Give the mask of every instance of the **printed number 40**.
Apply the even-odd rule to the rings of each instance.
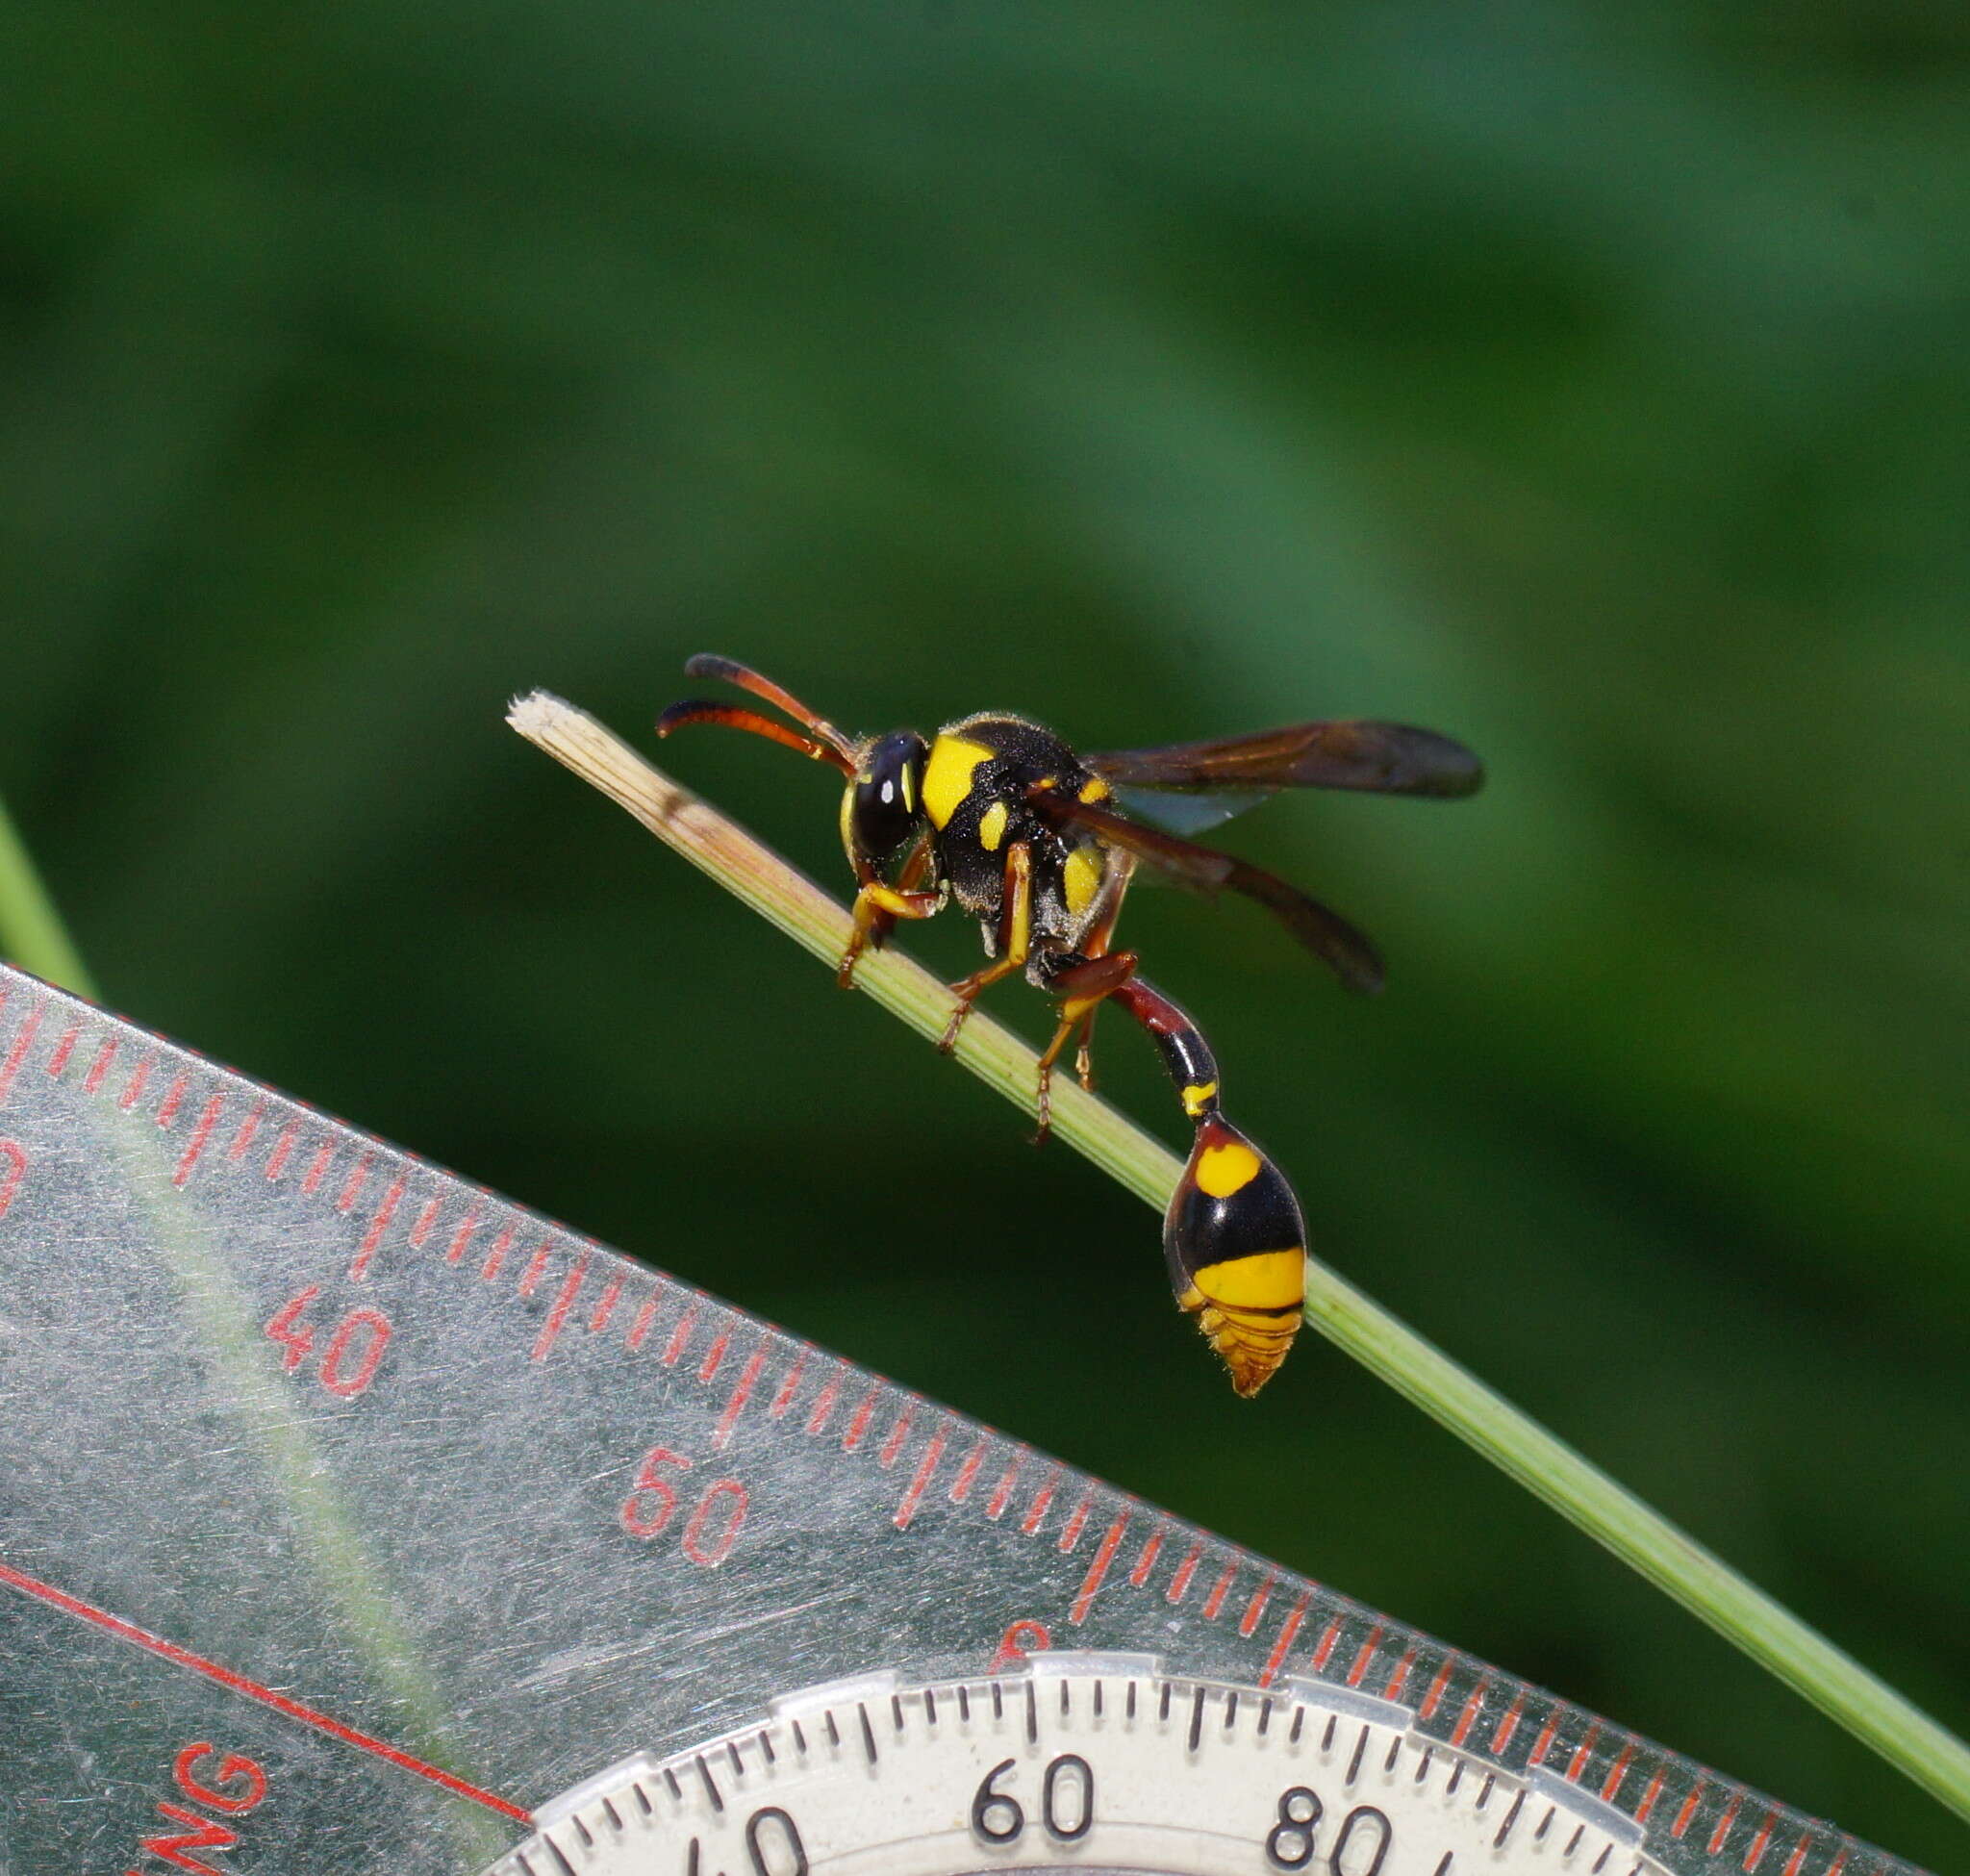
[[[333,1330],[322,1352],[317,1376],[324,1388],[341,1398],[350,1400],[364,1392],[374,1378],[392,1332],[389,1319],[373,1308],[360,1307],[350,1310]],[[283,1368],[290,1373],[296,1371],[315,1349],[316,1331],[303,1318],[319,1292],[319,1285],[310,1285],[294,1295],[265,1326],[265,1336],[283,1346]]]

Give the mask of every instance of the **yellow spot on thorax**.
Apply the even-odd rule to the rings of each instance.
[[[1091,804],[1108,799],[1111,792],[1107,783],[1099,776],[1092,776],[1081,788],[1078,793],[1078,799],[1081,802]]]
[[[975,769],[997,753],[990,748],[962,737],[940,733],[933,742],[923,773],[922,790],[924,810],[935,828],[943,829],[971,790]]]
[[[978,825],[978,836],[981,844],[987,851],[996,851],[1003,837],[1008,818],[1008,808],[1002,800],[993,803],[980,818]]]
[[[1105,870],[1104,860],[1100,849],[1091,845],[1074,847],[1069,853],[1063,866],[1063,890],[1068,909],[1072,916],[1078,917],[1093,904],[1101,885]]]
[[[1218,1091],[1220,1083],[1214,1080],[1207,1083],[1186,1085],[1182,1091],[1181,1100],[1186,1115],[1194,1119],[1201,1117],[1205,1109],[1205,1104]]]
[[[1249,1146],[1234,1140],[1206,1149],[1199,1157],[1196,1168],[1196,1183],[1206,1194],[1215,1198],[1228,1198],[1243,1188],[1259,1173],[1262,1163],[1258,1154]]]

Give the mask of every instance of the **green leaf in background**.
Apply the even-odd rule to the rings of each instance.
[[[1066,1153],[1033,1154],[995,1102],[783,959],[781,946],[605,814],[577,814],[498,723],[508,696],[543,684],[630,728],[680,695],[689,652],[741,655],[865,729],[1011,706],[1110,748],[1348,713],[1440,725],[1487,758],[1488,791],[1452,814],[1395,800],[1281,801],[1238,827],[1236,844],[1356,917],[1389,953],[1389,994],[1348,1004],[1257,917],[1144,893],[1124,928],[1152,975],[1206,1025],[1247,1124],[1292,1172],[1326,1256],[1958,1731],[1970,1684],[1970,59],[1946,9],[1536,8],[911,5],[164,7],[29,4],[0,35],[0,786],[113,1001],[157,1026],[623,1245],[1923,1863],[1961,1863],[1958,1826],[1344,1362],[1305,1350],[1254,1408],[1223,1394],[1167,1304],[1151,1220]],[[824,778],[776,750],[705,741],[679,770],[823,878],[840,864]],[[1149,1053],[1118,1028],[1100,1046],[1105,1091],[1152,1122],[1168,1105]],[[871,1194],[925,1225],[916,1264],[871,1255]],[[935,926],[912,947],[954,976],[976,957],[972,933]],[[1009,985],[993,1006],[1039,1035],[1044,1005]]]

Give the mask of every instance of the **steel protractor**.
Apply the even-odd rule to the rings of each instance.
[[[458,1876],[935,1876],[1003,1868],[1452,1876],[1555,1869],[1603,1876],[1909,1876],[1909,1865],[746,1315],[18,973],[0,968],[0,1869],[7,1876],[104,1869]]]

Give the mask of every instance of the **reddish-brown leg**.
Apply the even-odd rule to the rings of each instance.
[[[1119,850],[1110,853],[1108,874],[1102,889],[1102,898],[1078,947],[1085,957],[1093,961],[1107,955],[1124,899],[1135,869],[1135,856]],[[1091,1005],[1081,1023],[1075,1057],[1076,1076],[1082,1088],[1092,1093],[1094,1086],[1091,1051],[1092,1032],[1099,1002]]]
[[[1024,842],[1015,842],[1008,849],[1003,882],[998,938],[1000,954],[997,961],[948,987],[958,1001],[937,1046],[942,1052],[948,1052],[954,1046],[966,1018],[979,994],[991,984],[1023,967],[1028,956],[1031,931],[1031,870],[1029,846]]]
[[[1044,1144],[1050,1132],[1050,1078],[1054,1063],[1077,1029],[1081,1033],[1083,1052],[1096,1007],[1133,976],[1139,961],[1136,952],[1117,951],[1083,960],[1049,976],[1047,989],[1061,1001],[1061,1017],[1054,1035],[1039,1062],[1037,1101],[1039,1128],[1033,1144]]]
[[[934,916],[944,905],[943,892],[919,890],[931,861],[931,846],[926,834],[910,852],[893,888],[871,875],[861,880],[854,905],[852,932],[838,968],[838,987],[850,988],[856,963],[864,949],[882,949],[899,918],[922,920]]]

